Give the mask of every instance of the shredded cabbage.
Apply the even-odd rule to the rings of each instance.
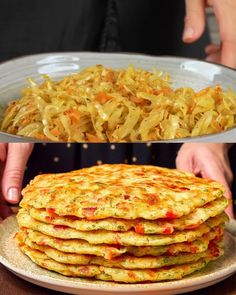
[[[171,84],[169,75],[155,69],[148,71],[130,66],[126,69],[117,70],[106,68],[101,65],[97,65],[85,69],[78,73],[65,77],[59,81],[53,81],[49,76],[44,76],[44,83],[38,84],[29,78],[29,88],[23,89],[21,98],[10,103],[5,112],[1,126],[1,130],[9,133],[53,141],[84,142],[88,141],[99,142],[113,142],[142,141],[180,138],[220,132],[236,125],[236,93],[230,89],[224,92],[219,85],[206,88],[199,92],[187,87],[174,89]]]

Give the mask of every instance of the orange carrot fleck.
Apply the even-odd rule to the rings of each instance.
[[[99,92],[96,96],[96,101],[101,102],[99,103],[103,104],[112,98],[111,96],[104,92]]]

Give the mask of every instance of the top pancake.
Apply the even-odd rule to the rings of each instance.
[[[223,186],[215,181],[196,177],[192,174],[172,169],[162,168],[154,166],[116,164],[112,165],[108,164],[83,169],[66,173],[54,174],[46,174],[35,177],[26,188],[22,190],[23,198],[20,205],[25,208],[47,208],[59,215],[72,215],[82,218],[93,220],[111,217],[127,219],[131,219],[142,218],[150,220],[161,218],[174,219],[190,213],[196,208],[204,206],[205,204],[222,196],[224,192]]]

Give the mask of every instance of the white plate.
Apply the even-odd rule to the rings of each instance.
[[[75,278],[69,278],[44,269],[36,265],[32,261],[19,251],[17,246],[14,240],[14,236],[18,228],[15,217],[8,217],[0,226],[0,262],[4,265],[11,271],[23,279],[40,286],[59,291],[73,294],[86,295],[112,295],[121,293],[131,295],[156,295],[160,294],[165,295],[184,293],[203,288],[224,280],[236,271],[236,238],[230,232],[236,232],[236,222],[231,220],[232,224],[226,234],[225,239],[225,255],[216,261],[211,263],[203,270],[181,280],[168,282],[141,284],[122,284]]]
[[[236,80],[236,71],[226,67],[202,61],[192,59],[172,57],[158,57],[136,54],[93,53],[91,52],[70,52],[66,53],[56,53],[33,55],[19,58],[0,64],[0,105],[5,108],[8,102],[19,97],[22,89],[27,86],[27,78],[31,77],[38,81],[42,81],[42,74],[48,74],[54,78],[61,78],[67,75],[78,71],[86,67],[98,64],[115,68],[127,67],[129,64],[149,70],[156,67],[165,72],[170,73],[174,87],[192,87],[196,90],[199,90],[210,85],[221,84],[223,88],[234,87]],[[220,142],[236,142],[236,127],[231,130],[206,136],[200,136],[189,138],[170,140],[165,142],[205,142],[209,141]],[[31,141],[29,138],[11,135],[0,131],[0,142]]]

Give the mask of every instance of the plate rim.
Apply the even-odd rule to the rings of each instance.
[[[180,59],[184,61],[194,61],[210,65],[214,65],[220,68],[231,71],[232,73],[236,74],[236,69],[232,68],[228,66],[209,61],[199,58],[191,57],[187,57],[179,55],[159,55],[151,54],[136,52],[128,52],[124,51],[110,52],[88,51],[54,51],[50,52],[51,51],[47,52],[31,54],[26,54],[16,57],[0,62],[0,67],[3,65],[8,65],[6,64],[10,63],[23,60],[27,58],[32,58],[55,55],[69,55],[73,54],[90,55],[96,55],[107,56],[105,55],[113,56],[117,55],[141,57],[145,58],[145,57],[149,58],[158,59],[170,59],[168,60],[174,59],[172,60]]]

